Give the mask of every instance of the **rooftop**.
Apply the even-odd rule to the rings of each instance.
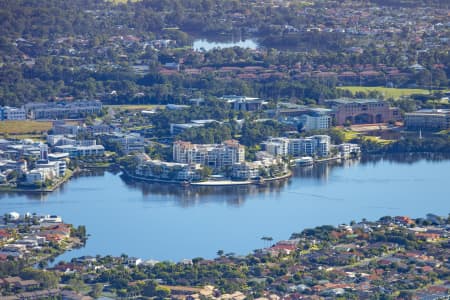
[[[329,103],[348,104],[353,103],[362,104],[375,103],[384,102],[383,100],[375,99],[376,98],[368,99],[356,99],[344,98],[340,98],[338,99],[326,100],[324,101]]]

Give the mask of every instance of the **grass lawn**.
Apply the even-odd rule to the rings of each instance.
[[[373,142],[379,143],[385,145],[393,142],[395,141],[391,140],[382,139],[379,137],[375,136],[365,135],[361,133],[354,131],[346,129],[340,129],[340,130],[344,135],[344,142],[348,142],[356,138],[360,137],[365,140],[369,140]]]
[[[408,96],[414,94],[429,94],[429,91],[425,89],[406,89],[396,88],[376,87],[354,86],[342,86],[337,89],[348,90],[354,94],[357,92],[365,92],[367,93],[371,91],[377,91],[381,93],[384,97],[386,99],[391,98],[398,99],[403,96]]]
[[[341,131],[344,135],[344,141],[347,142],[353,139],[358,137],[359,136],[359,132],[358,134],[357,132],[345,129],[342,129]]]
[[[0,134],[31,134],[29,133],[35,134],[44,132],[50,130],[52,127],[52,121],[41,121],[21,120],[19,121],[0,121]]]
[[[390,144],[391,143],[395,141],[391,140],[382,139],[379,137],[373,136],[369,136],[365,135],[363,137],[364,140],[370,140],[370,141],[384,145]]]
[[[162,108],[165,106],[163,105],[153,105],[147,104],[149,105],[105,105],[106,108],[110,108],[122,110],[150,110],[158,108]]]

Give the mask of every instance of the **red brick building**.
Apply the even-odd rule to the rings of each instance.
[[[362,124],[385,123],[391,121],[396,121],[400,119],[399,109],[390,107],[386,101],[375,99],[336,99],[334,100],[327,100],[326,103],[331,107],[333,111],[332,115],[336,125],[344,125],[346,122],[352,124]]]

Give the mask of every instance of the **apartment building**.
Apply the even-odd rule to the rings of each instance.
[[[325,135],[315,135],[310,137],[300,138],[287,138],[283,137],[279,138],[272,138],[262,143],[263,149],[267,152],[275,156],[285,156],[290,155],[294,157],[305,156],[305,155],[310,156],[326,157],[330,155],[330,148],[331,140],[329,136]]]
[[[414,112],[405,114],[405,126],[409,129],[436,130],[442,130],[450,128],[450,109],[425,109]]]
[[[0,108],[0,120],[25,120],[26,118],[26,112],[24,108],[20,108],[5,106],[1,107]]]
[[[173,149],[173,158],[175,162],[191,164],[192,163],[196,163],[210,167],[214,169],[219,169],[224,167],[231,166],[234,164],[243,162],[245,159],[245,147],[239,144],[239,142],[235,140],[224,141],[222,144],[193,144],[189,142],[179,141],[174,142]]]

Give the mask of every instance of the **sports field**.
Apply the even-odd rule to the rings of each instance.
[[[356,86],[342,86],[337,89],[348,90],[354,94],[357,92],[365,92],[367,93],[371,91],[377,91],[381,93],[384,97],[386,99],[390,98],[397,99],[398,99],[403,96],[408,96],[414,94],[429,94],[429,91],[425,89],[410,89],[394,88],[378,87]]]
[[[50,130],[52,126],[52,121],[40,121],[22,120],[19,121],[0,121],[0,134],[32,134],[41,133]]]

